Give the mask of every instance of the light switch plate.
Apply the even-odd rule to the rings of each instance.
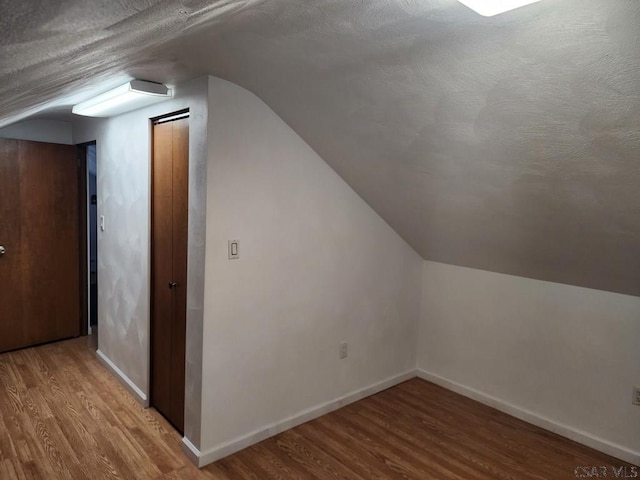
[[[229,240],[228,243],[228,258],[231,259],[239,259],[239,241],[237,240]]]

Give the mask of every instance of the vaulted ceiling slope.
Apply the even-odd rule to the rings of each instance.
[[[396,231],[426,259],[640,296],[640,2],[636,0],[548,0],[492,18],[481,17],[454,0],[261,0],[191,1],[61,0],[55,1],[0,1],[0,121],[7,123],[29,115],[66,111],[95,85],[117,84],[129,76],[171,83],[210,73],[254,91],[296,130]]]

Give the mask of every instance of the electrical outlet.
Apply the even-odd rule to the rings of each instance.
[[[636,405],[640,406],[640,386],[635,386],[633,392],[633,398],[632,402],[635,406]]]
[[[340,342],[339,353],[339,357],[340,359],[344,359],[348,357],[348,346],[347,342],[342,342],[341,344]]]

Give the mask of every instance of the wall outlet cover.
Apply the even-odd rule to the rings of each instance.
[[[228,243],[228,258],[231,259],[239,259],[239,240],[229,240]]]

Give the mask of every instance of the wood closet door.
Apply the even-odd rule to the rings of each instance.
[[[80,257],[79,176],[77,147],[73,146],[16,140],[0,139],[0,247],[0,278],[0,352],[77,336],[80,334]]]
[[[151,364],[151,404],[161,413],[182,433],[184,428],[186,306],[188,202],[188,117],[177,120],[156,124],[153,129],[153,147],[152,224],[152,316],[151,329],[152,335]]]

